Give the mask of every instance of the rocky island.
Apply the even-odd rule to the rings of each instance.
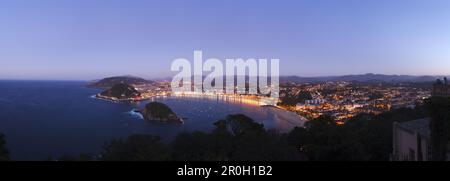
[[[162,103],[156,102],[150,102],[152,103],[148,103],[142,110],[135,111],[141,114],[145,120],[150,121],[157,121],[165,123],[176,123],[180,124],[185,122],[180,118],[166,105]]]
[[[96,95],[97,98],[110,100],[115,101],[138,101],[142,99],[141,93],[136,90],[133,86],[123,83],[119,83],[114,85],[109,89],[104,91]]]

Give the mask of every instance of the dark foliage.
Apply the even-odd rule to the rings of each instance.
[[[298,94],[297,98],[297,102],[301,102],[300,103],[307,101],[305,100],[309,100],[313,99],[313,98],[310,92],[306,91],[302,91]]]
[[[9,152],[6,148],[6,142],[4,138],[4,135],[0,133],[0,161],[6,161],[10,160],[9,156]]]
[[[432,159],[436,161],[443,161],[447,160],[447,149],[450,138],[450,98],[432,97],[426,101],[427,106],[428,105],[431,116],[430,128],[431,134],[432,155]]]
[[[91,83],[87,86],[90,87],[105,89],[109,89],[115,85],[118,84],[127,84],[132,85],[147,84],[152,83],[152,81],[146,80],[138,77],[128,76],[120,76],[116,77],[113,77],[105,78],[96,82]]]
[[[378,92],[372,92],[371,94],[370,92],[369,99],[371,100],[375,100],[383,98],[384,96],[382,93]]]
[[[104,146],[101,160],[108,161],[164,161],[170,159],[170,150],[168,146],[161,141],[159,137],[155,136],[147,135],[133,135],[124,140],[120,139],[114,140],[108,143]]]
[[[199,132],[187,133],[180,133],[170,145],[163,144],[157,137],[145,135],[135,135],[130,137],[126,140],[115,140],[107,144],[102,155],[104,160],[121,160],[142,161],[165,160],[192,161],[227,161],[231,160],[238,161],[242,160],[249,161],[280,161],[284,160],[289,161],[299,160],[301,157],[294,147],[288,144],[284,135],[274,132],[265,130],[263,125],[256,123],[249,117],[242,115],[231,115],[224,119],[215,123],[216,128],[210,133]]]
[[[310,92],[306,91],[302,91],[297,94],[298,93],[288,92],[290,91],[286,91],[282,92],[285,96],[280,97],[280,105],[290,106],[294,106],[298,103],[303,103],[307,100],[309,100],[313,99],[313,98]]]
[[[111,88],[101,93],[102,96],[112,97],[120,99],[134,98],[140,96],[140,94],[133,86],[123,83],[118,83],[120,84],[116,84]]]
[[[384,161],[389,160],[389,156],[392,151],[392,126],[394,122],[401,122],[428,117],[430,109],[433,119],[448,121],[434,123],[440,130],[434,136],[439,138],[440,148],[445,147],[448,142],[449,109],[450,102],[439,100],[429,100],[426,106],[419,106],[414,109],[407,108],[390,111],[379,115],[361,114],[348,121],[343,125],[337,125],[331,117],[323,116],[308,122],[301,128],[296,128],[288,134],[283,134],[270,130],[266,130],[263,125],[244,115],[229,115],[225,119],[217,121],[213,130],[207,133],[203,132],[181,133],[170,143],[163,143],[159,137],[150,135],[133,135],[125,139],[117,139],[105,144],[102,153],[97,157],[86,155],[81,155],[77,158],[66,156],[57,159],[65,161],[87,161],[94,160],[117,161],[163,161],[167,160],[186,161],[291,161],[299,160],[325,161]],[[8,154],[4,146],[5,142],[0,135],[0,159],[9,161]],[[443,141],[442,135],[448,136]],[[436,160],[441,159],[439,156]]]
[[[395,110],[378,115],[364,114],[357,116],[350,120],[344,125],[335,125],[333,119],[325,116],[309,121],[304,128],[296,128],[290,133],[288,139],[289,143],[298,147],[300,151],[306,154],[310,160],[323,161],[335,160],[348,161],[356,160],[361,161],[367,160],[374,161],[385,161],[389,160],[389,156],[392,151],[392,126],[394,122],[402,122],[427,117],[427,112],[425,106],[420,106],[414,109],[401,109]]]
[[[176,114],[166,105],[162,103],[156,102],[150,102],[152,103],[148,103],[142,111],[142,112],[144,115],[148,115],[151,117],[163,119],[161,118],[167,118],[172,116]]]

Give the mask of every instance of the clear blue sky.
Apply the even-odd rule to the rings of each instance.
[[[171,76],[170,65],[173,59],[181,57],[192,59],[193,50],[204,50],[204,57],[227,58],[280,58],[280,74],[307,76],[334,75],[368,73],[432,75],[450,74],[450,1],[445,0],[268,0],[40,0],[0,0],[0,79],[81,79],[85,80],[101,78],[106,76],[130,74],[150,78]]]

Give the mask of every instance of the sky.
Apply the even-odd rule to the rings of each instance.
[[[202,50],[205,58],[218,58],[222,60],[229,58],[280,58],[280,75],[319,76],[372,73],[420,75],[450,75],[450,1],[446,0],[38,0],[0,0],[0,79],[89,80],[118,75],[133,75],[148,78],[160,78],[173,76],[176,72],[169,71],[172,61],[177,58],[186,58],[193,61],[193,50]]]

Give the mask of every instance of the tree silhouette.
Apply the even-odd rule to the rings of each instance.
[[[183,133],[179,135],[172,144],[173,154],[174,159],[183,161],[187,160],[220,161],[265,161],[298,160],[300,154],[296,152],[295,148],[287,143],[285,135],[279,134],[275,132],[266,130],[262,124],[256,123],[253,119],[241,114],[227,116],[226,118],[215,123],[215,129],[210,133],[203,133],[199,132],[189,133]]]
[[[117,139],[112,141],[108,143],[104,146],[102,156],[102,160],[109,161],[159,161],[170,160],[170,151],[167,145],[162,142],[158,136],[146,135],[133,135],[124,140],[122,139]]]
[[[9,156],[9,152],[6,148],[6,142],[4,138],[5,137],[4,135],[0,133],[0,161],[6,161],[10,160]]]
[[[443,161],[447,160],[447,148],[450,136],[449,131],[450,133],[450,98],[438,97],[433,97],[425,101],[429,109],[431,117],[430,127],[431,135],[432,157],[433,161]]]

